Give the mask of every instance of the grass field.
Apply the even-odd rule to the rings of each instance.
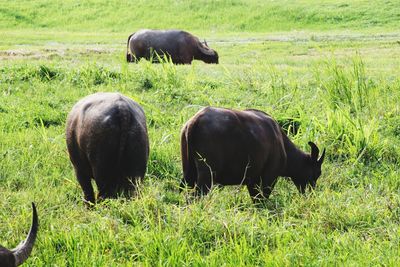
[[[61,5],[55,1],[0,1],[0,204],[0,245],[13,248],[25,237],[31,218],[30,201],[36,201],[40,220],[40,229],[37,242],[26,266],[289,266],[358,266],[374,265],[397,266],[400,261],[400,179],[399,175],[400,143],[400,16],[400,1],[287,1],[199,1],[164,1],[155,5],[142,0],[123,4],[118,1],[64,1]],[[189,192],[179,193],[178,187],[181,176],[179,133],[184,123],[202,107],[208,105],[240,109],[257,108],[269,113],[286,129],[291,139],[303,150],[310,151],[307,142],[311,140],[328,151],[316,190],[302,197],[290,181],[281,178],[271,196],[262,208],[254,207],[245,187],[218,187],[201,200],[189,201]],[[140,103],[146,112],[151,152],[147,175],[135,199],[108,200],[89,211],[82,203],[82,193],[67,155],[64,133],[66,116],[76,101],[89,94],[101,91],[121,92]],[[138,64],[127,64],[125,60],[126,40],[129,34],[141,28],[183,28],[205,39],[220,55],[220,65],[209,65],[196,61],[191,66],[158,65],[143,61]]]

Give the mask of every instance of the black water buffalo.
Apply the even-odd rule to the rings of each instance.
[[[191,64],[193,59],[201,60],[207,63],[214,63],[218,64],[218,55],[216,51],[208,47],[207,42],[201,43],[197,37],[187,32],[179,30],[141,30],[135,33],[134,33],[128,37],[127,48],[127,62],[133,62],[139,60],[140,58],[144,58],[148,60],[152,59],[154,63],[159,61],[157,56],[163,57],[165,55],[170,57],[173,63],[178,64]],[[155,51],[158,55],[154,54]]]
[[[84,193],[84,197],[87,202],[95,203],[95,198],[91,178],[95,180],[99,191],[98,198],[116,197],[118,193],[129,193],[134,190],[137,179],[142,179],[145,174],[149,152],[149,145],[145,114],[141,107],[131,99],[118,93],[97,93],[86,97],[75,104],[68,116],[66,130],[66,141],[70,159],[74,167],[76,176]]]
[[[0,246],[0,267],[13,267],[21,265],[29,256],[33,248],[36,238],[38,230],[38,217],[35,205],[36,204],[32,203],[32,209],[33,211],[31,228],[25,240],[18,245],[15,249],[9,250],[7,248]]]
[[[183,170],[182,186],[196,187],[198,193],[206,194],[213,183],[225,185],[246,185],[250,194],[254,201],[269,197],[278,176],[290,177],[300,192],[304,193],[307,185],[315,186],[317,180],[321,173],[321,167],[325,154],[325,149],[318,160],[319,150],[315,144],[310,142],[311,154],[307,154],[298,149],[289,139],[274,119],[264,112],[252,109],[241,111],[220,108],[206,107],[201,110],[186,123],[182,130],[181,137],[181,151]]]

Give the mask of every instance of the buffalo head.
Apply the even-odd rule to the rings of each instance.
[[[205,63],[218,64],[219,62],[219,57],[217,52],[209,47],[205,39],[203,43],[199,42],[198,47],[201,54],[201,58]]]
[[[305,189],[310,186],[314,189],[316,185],[317,180],[321,174],[321,167],[324,160],[325,154],[325,148],[322,153],[322,154],[318,159],[319,153],[319,149],[314,143],[310,141],[308,143],[311,148],[311,152],[308,156],[303,158],[303,162],[301,162],[299,167],[298,174],[293,180],[297,188],[301,193],[305,193]]]

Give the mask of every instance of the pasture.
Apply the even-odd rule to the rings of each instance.
[[[0,244],[12,249],[25,237],[31,218],[30,202],[35,200],[40,222],[38,238],[27,266],[288,266],[376,265],[396,266],[400,260],[400,105],[400,5],[398,1],[316,1],[264,1],[260,0],[192,1],[167,1],[157,4],[140,1],[122,4],[118,1],[65,1],[60,5],[56,1],[41,0],[37,1],[0,1]],[[178,186],[182,175],[180,156],[180,130],[184,123],[201,108],[208,105],[239,109],[256,108],[271,114],[287,132],[291,140],[300,148],[309,152],[308,141],[313,140],[321,149],[326,147],[326,156],[316,190],[301,196],[291,181],[280,178],[269,200],[261,207],[254,206],[245,187],[230,186],[215,189],[206,197],[193,201],[189,192],[179,192]],[[146,176],[136,198],[108,200],[89,210],[82,203],[82,193],[67,154],[65,140],[65,119],[75,102],[88,94],[105,91],[122,93],[138,102],[146,112],[150,143],[150,157]],[[152,64],[143,60],[137,64],[127,64],[125,58],[127,37],[139,28],[180,28],[206,39],[210,47],[218,51],[220,65],[208,65],[196,60],[192,65]]]

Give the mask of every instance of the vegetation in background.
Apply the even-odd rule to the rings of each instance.
[[[388,1],[384,0],[374,1],[358,0],[354,1],[332,0],[319,1],[313,0],[292,1],[288,0],[280,1],[245,0],[187,1],[168,0],[156,2],[151,2],[143,0],[135,1],[112,1],[92,0],[83,2],[70,0],[61,2],[45,0],[37,1],[2,1],[0,12],[0,23],[10,29],[31,29],[35,30],[52,29],[66,31],[92,32],[129,32],[138,28],[165,28],[165,26],[222,34],[237,32],[263,32],[299,30],[365,29],[389,29],[398,30],[398,24],[400,9],[397,1]]]

